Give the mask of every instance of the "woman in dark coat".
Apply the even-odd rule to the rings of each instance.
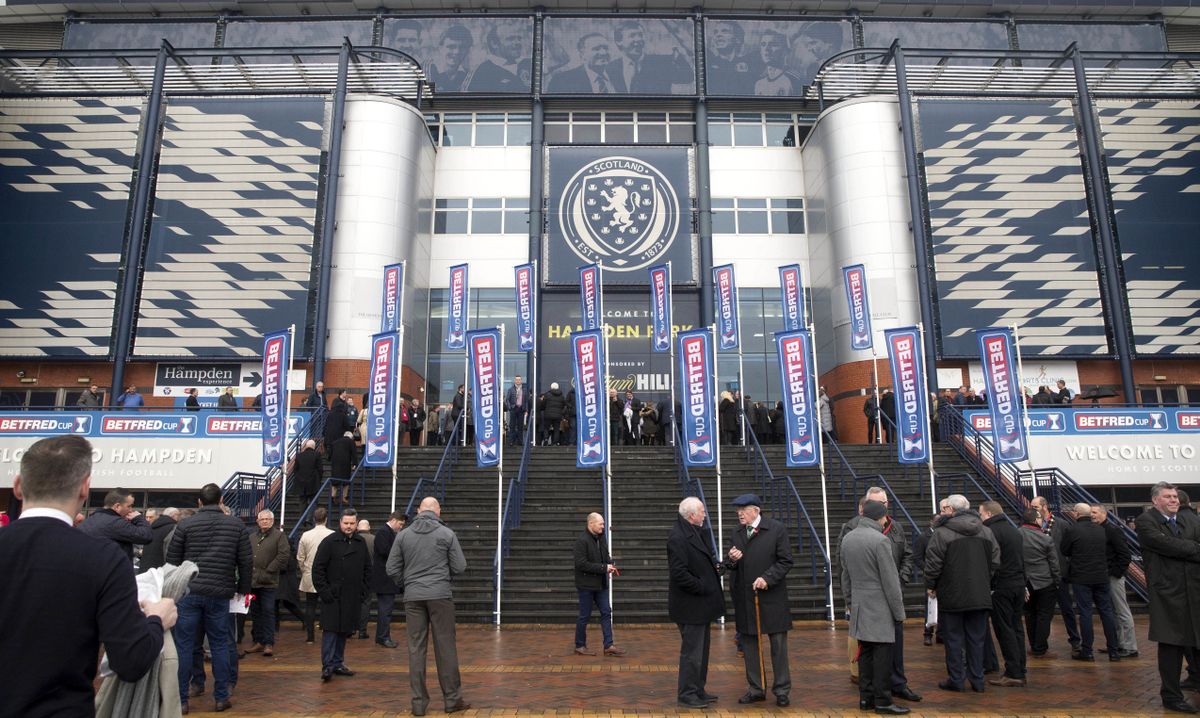
[[[737,443],[737,408],[730,392],[724,390],[721,394],[721,400],[718,408],[719,424],[721,436],[721,445],[732,445]]]
[[[775,408],[771,413],[770,417],[770,421],[772,437],[772,443],[777,444],[784,444],[786,433],[786,427],[785,423],[786,417],[784,406],[782,401],[778,401]]]
[[[353,431],[354,427],[348,418],[346,402],[335,401],[334,405],[327,415],[324,430],[325,449],[327,456],[331,458],[333,443],[347,431]]]
[[[313,583],[321,602],[322,654],[322,680],[329,680],[333,674],[353,675],[343,662],[346,638],[358,629],[362,601],[369,593],[372,568],[372,561],[365,539],[357,533],[357,515],[352,509],[343,513],[337,530],[325,538],[318,547],[312,570]]]

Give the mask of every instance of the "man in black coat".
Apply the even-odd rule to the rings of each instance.
[[[139,512],[133,509],[133,497],[131,493],[118,487],[107,492],[104,498],[104,507],[90,515],[79,527],[80,531],[95,538],[109,540],[115,543],[131,562],[133,557],[133,544],[144,545],[150,543],[153,538],[151,526]]]
[[[353,473],[355,448],[352,432],[346,431],[332,443],[330,462],[331,477],[346,480],[350,479]],[[332,494],[335,498],[339,498],[341,504],[348,503],[350,487],[349,483],[342,483],[339,497],[338,485],[331,485]]]
[[[1136,519],[1137,533],[1142,552],[1149,593],[1150,626],[1149,639],[1158,643],[1157,659],[1160,678],[1160,693],[1165,709],[1183,713],[1196,713],[1197,709],[1183,697],[1180,676],[1184,655],[1200,648],[1200,523],[1193,513],[1180,511],[1179,492],[1174,485],[1160,481],[1151,490],[1152,507]],[[1198,685],[1187,685],[1190,690],[1200,689]]]
[[[565,397],[556,381],[550,384],[550,390],[543,395],[543,400],[541,411],[545,422],[547,434],[551,445],[562,445],[561,421],[564,415],[565,405]]]
[[[895,394],[889,390],[885,390],[880,400],[880,407],[882,427],[886,443],[892,443],[896,440],[894,435],[897,416],[896,399]]]
[[[172,507],[163,509],[162,514],[151,525],[152,539],[150,543],[145,545],[139,564],[139,573],[165,565],[165,541],[177,525],[180,513],[179,509]]]
[[[328,405],[325,388],[323,381],[317,381],[313,391],[306,400],[305,407],[310,408],[328,408]]]
[[[1081,637],[1080,653],[1071,657],[1076,660],[1093,661],[1093,606],[1099,611],[1106,641],[1106,651],[1111,662],[1120,660],[1118,642],[1108,580],[1108,536],[1103,527],[1092,522],[1090,504],[1078,502],[1075,506],[1076,521],[1068,528],[1062,542],[1061,551],[1070,560],[1065,574],[1066,580],[1071,583],[1078,611]]]
[[[1063,507],[1062,516],[1057,517],[1050,511],[1048,502],[1043,495],[1031,499],[1030,505],[1038,511],[1042,531],[1050,536],[1058,554],[1059,576],[1057,602],[1071,648],[1072,654],[1078,653],[1081,641],[1078,622],[1074,606],[1074,599],[1070,584],[1066,579],[1069,567],[1069,560],[1062,553],[1061,546],[1067,530],[1074,520],[1072,508]]]
[[[1119,654],[1122,658],[1133,658],[1139,656],[1132,613],[1128,604],[1125,576],[1132,559],[1132,555],[1124,530],[1125,526],[1118,521],[1108,521],[1108,512],[1105,506],[1098,504],[1091,507],[1092,521],[1105,529],[1107,540],[1107,557],[1110,594],[1118,640]]]
[[[207,636],[212,656],[215,707],[218,712],[230,708],[231,683],[236,683],[234,646],[229,602],[236,594],[251,594],[253,556],[249,535],[241,521],[223,512],[221,488],[211,483],[201,487],[197,514],[179,523],[167,549],[167,563],[178,565],[186,559],[195,562],[200,570],[190,583],[189,592],[179,603],[179,627],[173,634],[178,654],[178,679],[182,704],[186,709],[198,634]]]
[[[296,456],[293,465],[293,483],[297,488],[300,496],[302,510],[308,506],[316,495],[322,482],[322,477],[320,457],[316,449],[316,443],[314,439],[309,439],[304,442],[302,451]]]
[[[386,562],[397,535],[407,524],[407,515],[401,511],[393,511],[388,520],[376,533],[373,545],[372,578],[372,588],[376,594],[378,614],[374,642],[387,648],[396,648],[399,644],[391,638],[391,624],[396,595],[402,593],[402,587],[398,586],[386,573]]]
[[[990,529],[1000,549],[1000,566],[992,577],[992,599],[991,620],[1005,663],[1003,676],[989,680],[990,684],[1005,687],[1023,687],[1026,683],[1025,637],[1022,616],[1024,611],[1026,592],[1026,582],[1024,566],[1024,543],[1018,529],[1007,519],[1000,504],[989,500],[980,504],[979,513],[984,525]]]
[[[94,715],[93,684],[102,642],[111,667],[122,681],[136,682],[150,670],[161,652],[165,630],[173,627],[177,616],[174,601],[168,598],[139,608],[133,567],[114,542],[98,541],[72,528],[72,519],[89,496],[93,446],[82,437],[70,435],[39,440],[23,454],[13,486],[14,495],[25,503],[19,520],[0,530],[0,574],[7,584],[0,592],[0,622],[4,627],[0,647],[0,665],[4,666],[5,677],[0,714],[25,718]]]
[[[345,640],[358,628],[362,599],[369,592],[372,568],[372,560],[365,541],[357,532],[358,519],[355,509],[347,509],[342,512],[339,529],[325,538],[318,548],[312,570],[313,582],[321,602],[321,627],[323,632],[321,653],[322,667],[321,679],[328,682],[334,674],[353,677],[354,673],[344,665]]]
[[[761,514],[761,500],[754,493],[736,497],[732,505],[737,509],[740,529],[735,531],[724,568],[733,574],[730,589],[734,605],[737,628],[743,642],[746,677],[750,690],[739,699],[739,705],[766,701],[763,679],[760,670],[760,633],[768,638],[774,679],[772,690],[779,707],[790,705],[789,693],[791,686],[787,646],[787,635],[792,623],[785,577],[793,563],[786,526]]]
[[[587,528],[576,540],[573,548],[574,578],[579,600],[579,611],[576,628],[574,653],[578,655],[593,656],[597,653],[587,648],[586,632],[593,606],[599,609],[605,656],[621,656],[626,652],[614,645],[608,587],[608,576],[619,575],[610,557],[604,533],[605,525],[603,516],[598,513],[590,513],[587,518]]]
[[[725,606],[717,565],[710,545],[701,529],[705,521],[705,506],[697,497],[687,497],[680,504],[678,518],[668,537],[667,552],[669,575],[668,602],[669,618],[677,624],[681,637],[680,661],[677,694],[679,706],[690,708],[703,708],[719,698],[705,691],[708,668],[711,623],[724,616]]]

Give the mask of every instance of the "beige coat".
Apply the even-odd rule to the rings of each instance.
[[[334,532],[326,526],[316,526],[302,534],[297,551],[297,561],[300,567],[301,575],[299,587],[300,591],[306,593],[316,593],[312,578],[312,568],[319,544],[327,536]]]

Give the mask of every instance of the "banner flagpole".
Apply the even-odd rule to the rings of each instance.
[[[538,366],[538,350],[540,343],[540,327],[538,322],[539,318],[537,314],[537,297],[538,287],[536,283],[541,281],[536,258],[530,262],[533,268],[532,274],[533,288],[532,306],[533,318],[534,341],[530,371],[530,384],[529,417],[526,428],[527,437],[532,446],[537,446],[538,439],[537,432],[537,408],[538,386],[537,382]]]
[[[1031,434],[1031,421],[1029,413],[1029,408],[1025,403],[1026,394],[1025,390],[1022,358],[1018,325],[1014,323],[1011,327],[1014,339],[1014,350],[1016,354],[1018,373],[1019,399],[1022,403],[1023,415],[1023,423],[1025,430],[1025,440],[1026,460],[1029,466],[1032,494],[1033,498],[1038,496],[1036,472],[1032,459],[1031,442],[1029,438]]]
[[[284,526],[286,511],[288,468],[290,453],[290,388],[289,384],[290,376],[294,364],[295,344],[295,323],[289,325],[289,348],[288,367],[284,379],[284,454],[282,466],[282,484],[279,523],[281,531]]]
[[[828,614],[831,628],[836,628],[832,570],[828,500],[827,496],[826,457],[827,452],[821,451],[821,460],[818,465],[820,478],[825,546],[830,573],[827,583]],[[807,325],[810,338],[811,373],[814,390],[818,385],[819,370],[815,347],[815,327],[811,323]],[[817,427],[817,443],[821,442],[825,436],[821,413],[819,409],[815,411]]]
[[[398,310],[397,323],[398,335],[395,364],[395,376],[393,390],[395,394],[393,417],[393,434],[392,441],[393,451],[390,511],[395,512],[396,506],[398,475],[398,451],[401,433],[399,427],[402,369],[402,356],[405,334],[404,323],[404,288],[403,281],[398,289]],[[406,260],[401,263],[401,276],[406,277],[407,273]]]
[[[937,496],[936,475],[934,468],[934,446],[933,437],[930,435],[928,443],[928,465],[932,513],[937,514],[939,501]],[[924,351],[924,331],[923,324],[918,321],[917,325],[919,338],[919,351],[922,358],[922,367],[928,367],[928,359]],[[936,401],[931,401],[929,405],[930,409],[936,411]],[[930,389],[927,385],[925,389],[927,400]],[[931,423],[926,416],[927,425]]]
[[[721,463],[721,445],[719,436],[715,436],[713,444],[715,454],[717,495],[718,553],[719,560],[724,547],[723,518],[723,493]],[[714,415],[717,419],[719,427],[719,409],[717,388],[719,384],[717,355],[718,331],[716,323],[710,325],[712,332],[712,363],[713,385],[712,399]],[[722,576],[722,586],[724,585]]]
[[[507,440],[504,429],[505,423],[501,418],[498,422],[500,433],[498,441],[497,484],[497,548],[495,589],[495,623],[498,627],[501,623],[501,601],[503,566],[504,495],[503,466],[505,444]],[[505,328],[503,324],[497,326],[500,333],[499,352],[499,364],[498,378],[494,385],[498,390],[504,386],[504,350]],[[503,403],[499,401],[494,406],[502,407]]]
[[[671,416],[671,422],[670,445],[675,447],[677,439],[677,417],[675,411],[675,348],[673,318],[673,306],[671,313],[671,321],[667,327],[669,351],[670,404],[668,408]],[[666,288],[668,295],[668,305],[673,301],[673,287],[669,281]],[[667,260],[668,276],[673,281],[672,261]]]
[[[604,508],[606,520],[606,539],[610,561],[612,561],[612,471],[611,467],[613,437],[609,436],[609,441],[604,443],[606,454],[604,464]],[[604,384],[605,390],[609,387],[611,380],[609,373],[609,342],[607,321],[603,309],[603,263],[597,262],[596,302],[599,325],[602,331],[604,346],[604,362],[603,371],[605,379]],[[610,617],[615,615],[614,604],[613,575],[609,572],[606,576],[610,605]],[[608,401],[607,396],[603,396],[603,401]]]
[[[882,439],[883,429],[880,419],[880,405],[879,384],[877,362],[877,351],[872,339],[872,368],[873,380],[872,393],[874,401],[875,417],[875,439],[874,443],[879,444],[883,443]]]

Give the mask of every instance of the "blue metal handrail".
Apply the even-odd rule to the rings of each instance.
[[[523,443],[521,460],[516,477],[509,480],[501,521],[501,539],[496,551],[493,567],[493,590],[498,622],[499,600],[497,596],[503,584],[504,570],[504,559],[508,557],[510,551],[511,533],[520,526],[522,510],[526,491],[529,465],[532,455],[532,444],[529,440],[528,427],[529,417],[528,412],[525,417],[526,431]]]
[[[444,500],[445,487],[452,478],[453,469],[459,459],[459,453],[456,439],[460,430],[464,426],[466,411],[462,411],[454,423],[434,476],[433,478],[419,477],[404,512],[411,517],[415,506],[421,496],[432,495],[440,502]],[[427,491],[421,492],[426,486],[430,487]]]
[[[327,496],[324,489],[340,485],[348,485],[350,489],[349,494],[350,504],[354,506],[355,485],[357,481],[359,507],[365,503],[365,495],[366,469],[364,456],[355,467],[349,478],[343,478],[330,476],[321,485],[314,497],[293,523],[293,527],[289,533],[289,539],[294,539],[299,532],[303,524],[308,521],[314,511],[321,503],[323,499],[327,499],[327,510],[333,514],[333,499],[332,492]]]
[[[233,515],[243,520],[252,520],[260,509],[267,508],[278,514],[283,494],[282,488],[284,480],[291,489],[291,465],[284,467],[271,467],[263,474],[248,472],[236,472],[222,486],[222,501]],[[324,407],[318,407],[312,414],[310,420],[287,442],[287,455],[295,459],[303,442],[316,436],[322,436],[328,412]],[[298,412],[307,412],[311,409],[301,407],[292,409]],[[265,489],[260,491],[256,488],[261,481]]]
[[[684,442],[682,435],[682,427],[677,423],[673,423],[675,435],[673,444],[677,475],[677,479],[683,497],[695,496],[707,507],[708,505],[700,479],[691,476],[683,453]],[[721,551],[717,542],[708,511],[707,510],[704,527],[708,534],[715,559],[720,561]]]

